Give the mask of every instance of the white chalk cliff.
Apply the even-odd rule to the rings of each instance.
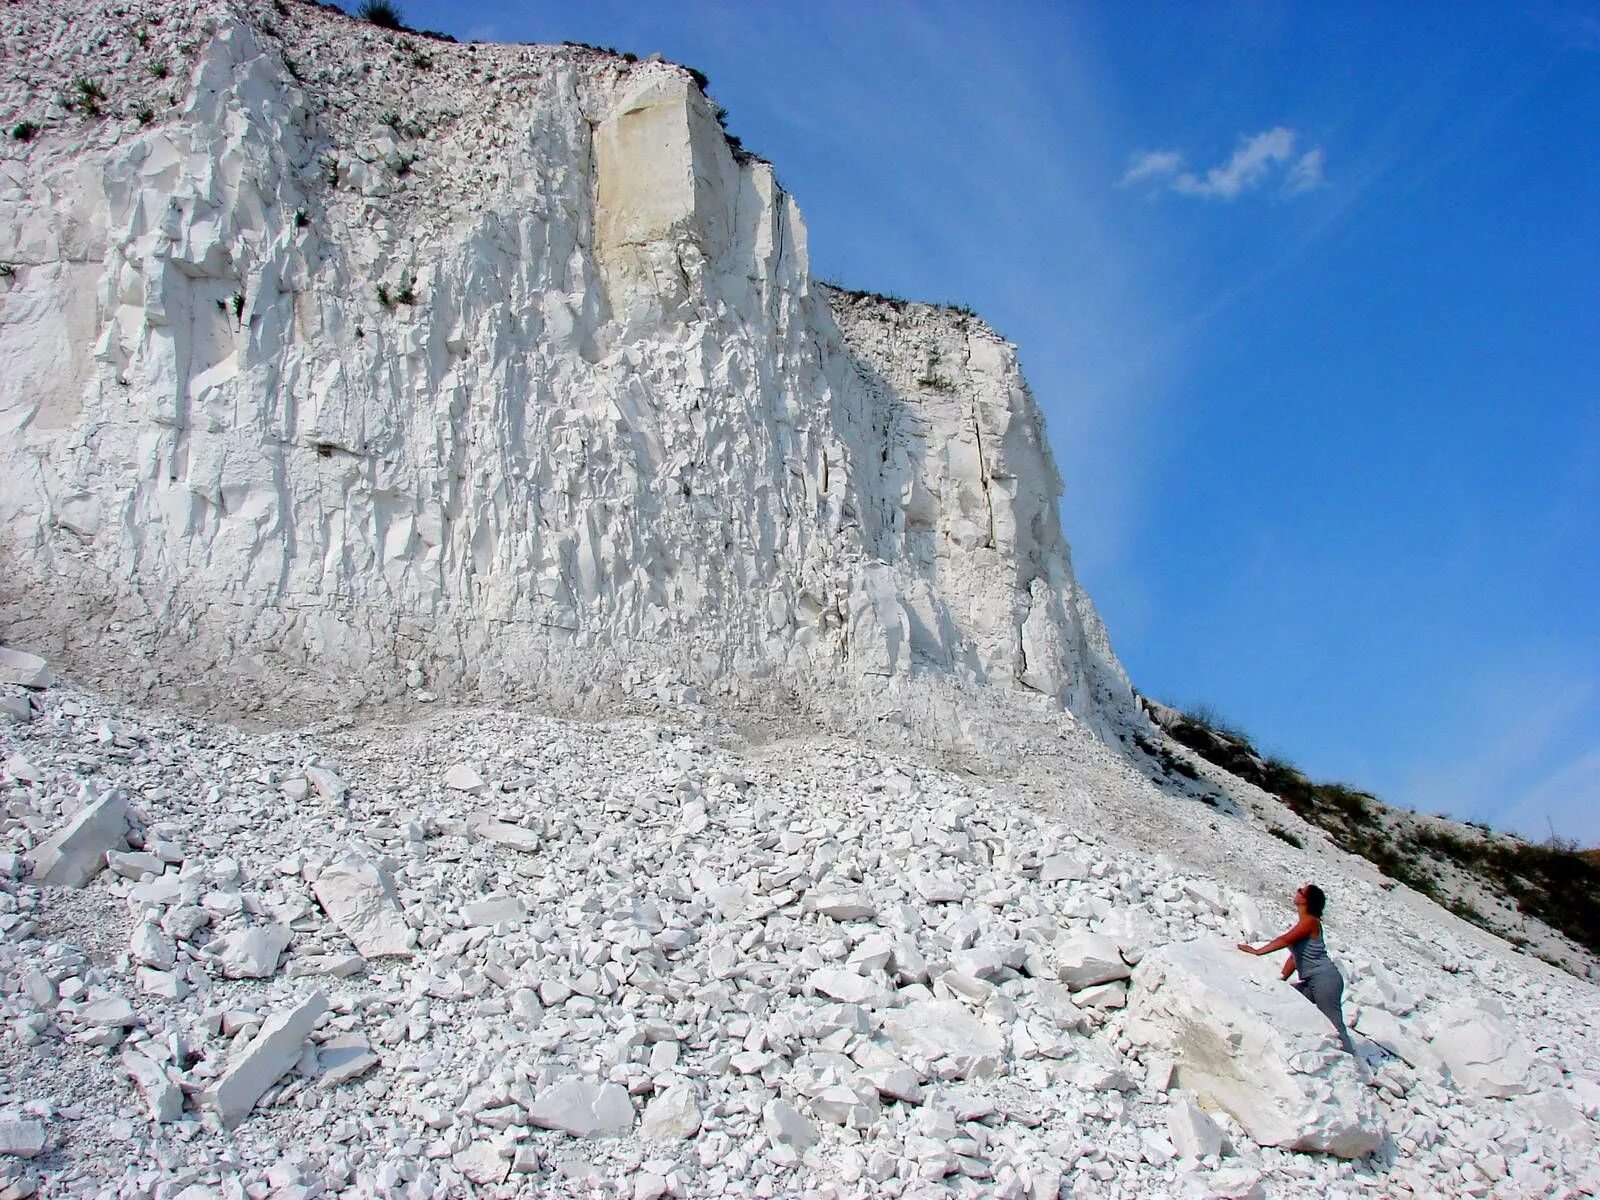
[[[986,695],[1003,709],[1069,712],[1103,729],[1131,711],[1131,695],[1089,599],[1075,581],[1058,517],[1059,479],[1013,347],[968,313],[833,291],[811,278],[802,215],[768,164],[731,149],[704,94],[684,68],[566,47],[457,45],[381,30],[304,4],[17,2],[0,9],[8,66],[0,109],[40,128],[0,153],[0,583],[0,612],[10,643],[35,646],[92,677],[253,708],[290,699],[349,704],[429,691],[500,698],[604,698],[669,679],[737,700],[916,727]]]

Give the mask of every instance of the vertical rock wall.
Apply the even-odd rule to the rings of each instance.
[[[833,292],[810,280],[802,216],[765,162],[733,155],[704,96],[682,68],[559,47],[458,46],[385,31],[298,3],[277,13],[232,3],[109,5],[21,0],[0,10],[6,55],[19,66],[0,94],[8,111],[38,114],[39,135],[0,150],[0,245],[13,246],[0,287],[0,611],[8,640],[34,644],[108,680],[244,709],[295,699],[350,704],[430,689],[497,697],[606,698],[664,675],[751,703],[794,704],[828,718],[887,717],[912,728],[989,703],[1113,722],[1131,711],[1127,685],[1072,571],[1055,512],[1060,485],[1012,348],[967,314]],[[96,104],[77,105],[76,79],[103,81]]]

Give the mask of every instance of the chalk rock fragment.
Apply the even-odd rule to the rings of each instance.
[[[316,877],[312,889],[321,907],[349,938],[363,958],[408,957],[413,953],[416,932],[407,924],[391,878],[382,866],[357,853],[351,853],[333,862]]]
[[[348,791],[348,786],[340,775],[328,768],[313,765],[305,768],[305,776],[320,798],[327,803],[338,805],[342,804]]]
[[[35,689],[46,689],[54,682],[54,675],[46,660],[34,654],[0,646],[0,684],[8,684]]]
[[[505,1181],[510,1171],[510,1158],[504,1157],[494,1142],[476,1141],[450,1157],[450,1165],[480,1187],[490,1187]]]
[[[163,1066],[145,1055],[132,1050],[125,1050],[121,1059],[123,1068],[134,1082],[145,1099],[152,1120],[159,1125],[179,1119],[183,1109],[183,1095],[178,1083]]]
[[[805,1149],[815,1144],[820,1139],[820,1133],[814,1124],[797,1111],[792,1105],[781,1099],[775,1098],[768,1101],[763,1109],[762,1122],[765,1132],[774,1143],[797,1149]]]
[[[510,823],[488,819],[483,819],[472,823],[471,827],[479,836],[511,849],[526,853],[533,853],[539,849],[541,838],[535,831]]]
[[[0,1154],[23,1158],[33,1158],[42,1152],[47,1140],[47,1132],[43,1121],[22,1119],[0,1119]]]
[[[272,923],[252,926],[226,934],[219,940],[218,957],[225,976],[229,978],[268,978],[276,972],[281,955],[291,942],[290,930],[281,925]]]
[[[1190,1097],[1176,1097],[1167,1110],[1168,1131],[1174,1148],[1179,1156],[1195,1159],[1221,1154],[1223,1139],[1222,1130]]]
[[[319,1082],[326,1087],[336,1087],[363,1074],[380,1061],[363,1035],[351,1033],[330,1038],[318,1048],[317,1061],[320,1069]]]
[[[451,1156],[451,1162],[468,1180],[481,1186],[491,1186],[502,1183],[509,1174],[512,1164],[511,1159],[504,1157],[491,1141],[477,1140]]]
[[[443,784],[446,789],[477,795],[487,791],[487,783],[479,772],[470,765],[462,763],[455,765],[448,769],[443,778]]]
[[[244,1119],[265,1092],[300,1060],[306,1039],[328,1006],[322,992],[312,992],[293,1007],[273,1013],[237,1059],[232,1062],[213,1086],[202,1094],[202,1102],[217,1112],[225,1126],[231,1129]]]
[[[700,1130],[701,1114],[697,1104],[693,1087],[685,1082],[668,1088],[647,1105],[640,1124],[640,1134],[648,1140],[658,1142],[682,1141],[693,1137]]]
[[[1534,1064],[1531,1052],[1505,1021],[1480,1006],[1465,1003],[1452,1006],[1435,1016],[1432,1022],[1432,1047],[1450,1070],[1452,1079],[1465,1093],[1485,1099],[1513,1097],[1531,1091],[1530,1076]]]
[[[1005,1055],[1005,1038],[1001,1030],[991,1022],[975,1015],[960,1000],[918,1000],[903,1008],[889,1011],[884,1018],[884,1032],[905,1053],[932,1063],[948,1065],[952,1078],[970,1078],[994,1075]]]
[[[85,784],[85,806],[67,825],[34,852],[31,882],[43,886],[82,887],[104,866],[107,852],[121,847],[127,832],[127,803],[121,792],[113,790],[98,798]]]
[[[495,926],[503,923],[520,924],[527,916],[526,906],[518,896],[493,896],[484,899],[467,903],[461,907],[462,918],[470,926]]]
[[[86,1004],[79,1010],[78,1017],[83,1024],[99,1028],[121,1028],[130,1027],[138,1023],[137,1014],[129,1002],[121,997],[109,997]]]
[[[538,1094],[528,1112],[528,1121],[537,1127],[562,1131],[577,1137],[597,1137],[622,1135],[632,1129],[634,1116],[632,1105],[625,1090],[614,1083],[597,1084],[577,1077],[567,1077],[548,1087]]]
[[[851,1004],[865,1005],[881,999],[883,995],[883,989],[872,981],[856,972],[839,968],[823,968],[811,973],[806,983],[817,993]]]
[[[1130,969],[1121,954],[1115,941],[1101,934],[1081,931],[1063,936],[1056,944],[1055,953],[1059,979],[1074,991],[1129,977]]]
[[[163,971],[171,970],[176,960],[176,941],[153,920],[145,920],[136,927],[130,939],[130,951],[134,959],[148,967]]]
[[[1332,1027],[1317,1009],[1279,979],[1275,963],[1241,954],[1229,944],[1206,939],[1160,947],[1146,956],[1135,973],[1133,1017],[1142,1036],[1174,1057],[1178,1084],[1212,1106],[1229,1112],[1259,1144],[1354,1158],[1369,1153],[1381,1143],[1385,1132],[1381,1117],[1357,1071],[1354,1059],[1340,1049]]]
[[[1090,878],[1090,864],[1085,856],[1071,852],[1064,852],[1047,856],[1040,867],[1040,880],[1043,884],[1064,881],[1082,881]]]
[[[817,912],[838,921],[867,920],[877,916],[877,906],[866,896],[860,892],[849,891],[816,895],[808,899],[808,907]]]

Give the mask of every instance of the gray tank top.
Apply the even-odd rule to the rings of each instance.
[[[1304,979],[1317,972],[1336,968],[1328,956],[1322,935],[1318,933],[1298,940],[1290,944],[1289,948],[1294,958],[1298,975]]]

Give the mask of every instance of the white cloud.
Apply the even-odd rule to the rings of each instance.
[[[1203,179],[1184,172],[1173,181],[1174,190],[1187,194],[1232,200],[1242,193],[1259,187],[1277,167],[1292,156],[1296,135],[1293,130],[1280,126],[1243,140],[1227,163],[1208,170]]]
[[[1284,185],[1284,192],[1288,195],[1295,195],[1314,190],[1325,185],[1323,174],[1324,152],[1320,147],[1312,150],[1301,156],[1289,173]]]
[[[1181,168],[1183,156],[1177,151],[1150,151],[1134,155],[1128,168],[1117,186],[1127,186],[1142,181],[1173,176]]]
[[[1279,125],[1263,132],[1243,137],[1228,161],[1210,168],[1202,174],[1182,170],[1183,156],[1179,151],[1167,150],[1136,153],[1117,186],[1151,181],[1179,194],[1228,201],[1260,188],[1276,178],[1281,178],[1284,195],[1298,195],[1324,186],[1324,151],[1318,146],[1296,156],[1297,131]]]

